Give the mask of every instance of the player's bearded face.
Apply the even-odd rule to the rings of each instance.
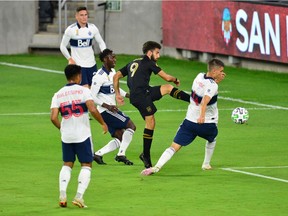
[[[156,49],[152,51],[152,53],[151,60],[152,60],[156,62],[160,57],[160,53],[159,49]]]

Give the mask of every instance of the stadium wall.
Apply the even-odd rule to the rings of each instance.
[[[0,54],[11,54],[28,53],[28,47],[32,40],[33,35],[37,31],[38,21],[38,1],[0,1]]]
[[[162,40],[162,9],[161,11],[162,2],[159,0],[142,1],[140,0],[121,0],[121,9],[118,11],[114,11],[106,10],[105,37],[105,41],[110,48],[116,53],[121,54],[134,54],[138,55],[142,54],[142,44],[148,40],[152,40],[156,41],[160,43]],[[104,33],[104,7],[98,7],[96,3],[95,8],[96,13],[95,22],[101,32],[102,36]],[[102,0],[99,2],[103,2]]]

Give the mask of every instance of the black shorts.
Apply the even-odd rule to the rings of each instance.
[[[157,109],[153,102],[158,100],[162,98],[161,92],[160,89],[161,86],[154,86],[156,87],[151,87],[142,94],[138,94],[134,96],[132,94],[132,96],[130,99],[132,105],[138,109],[143,119],[145,119],[145,116],[149,116],[154,114],[155,112],[156,114]]]

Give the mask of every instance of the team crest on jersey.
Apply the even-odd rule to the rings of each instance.
[[[152,108],[149,106],[147,107],[146,108],[146,109],[149,113],[152,112]]]
[[[91,36],[92,34],[91,30],[90,32],[89,30],[88,35]]]

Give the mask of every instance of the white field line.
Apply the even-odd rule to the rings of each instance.
[[[288,180],[283,179],[279,178],[271,177],[272,176],[267,176],[263,175],[250,172],[240,170],[233,168],[219,168],[226,171],[228,171],[238,173],[244,174],[246,175],[258,177],[266,179],[275,180],[273,181],[278,181],[286,183],[288,183]],[[287,168],[288,166],[284,166],[282,167],[278,167],[279,168]],[[273,167],[273,168],[277,168],[277,167]],[[257,167],[254,168],[257,169]],[[262,167],[260,168],[265,168],[263,167]],[[269,168],[268,166],[267,168]]]
[[[40,112],[38,113],[0,113],[0,116],[23,116],[44,115],[50,115],[50,112]],[[171,109],[167,109],[165,110],[157,110],[157,112],[185,112],[188,110],[186,109],[177,109],[175,110]],[[138,113],[138,110],[134,109],[136,110],[121,110],[125,113]],[[249,108],[249,110],[253,109],[254,110],[271,110],[271,108]],[[235,108],[228,108],[226,109],[219,109],[219,111],[231,111]]]
[[[237,102],[245,104],[250,104],[265,107],[271,108],[273,109],[277,109],[288,110],[288,107],[277,106],[268,104],[264,104],[256,102],[241,100],[243,99],[238,99],[227,97],[218,96],[219,100],[220,99]],[[36,67],[23,65],[15,64],[4,62],[0,62],[0,65],[10,66],[13,67],[29,69],[34,70],[46,72],[52,73],[63,74],[63,71],[59,71],[47,69]],[[122,83],[123,82],[124,84],[124,81],[120,82]],[[186,92],[189,93],[191,92]]]
[[[239,170],[244,169],[275,169],[288,168],[288,166],[258,166],[256,167],[228,167],[231,169],[241,169]],[[222,168],[225,169],[227,168]]]
[[[220,99],[231,101],[247,104],[250,104],[259,106],[268,107],[273,109],[277,109],[288,110],[288,107],[277,106],[273,105],[259,103],[257,102],[245,101],[241,99],[237,99],[226,97],[218,96],[219,100]]]
[[[41,68],[30,66],[15,64],[3,62],[0,62],[0,65],[3,65],[13,67],[28,69],[40,71],[52,73],[62,74],[63,76],[64,72],[62,71],[53,70]]]

